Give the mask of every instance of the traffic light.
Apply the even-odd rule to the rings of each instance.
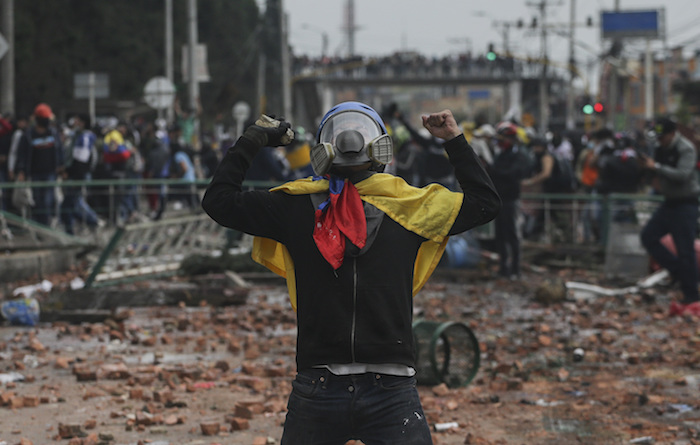
[[[587,102],[583,105],[582,110],[582,112],[587,115],[590,115],[595,113],[598,114],[603,113],[603,112],[605,108],[603,104],[604,103],[598,102],[593,103]]]
[[[486,57],[488,61],[492,61],[496,60],[497,56],[494,50],[494,46],[491,42],[488,46],[488,50],[486,56]]]

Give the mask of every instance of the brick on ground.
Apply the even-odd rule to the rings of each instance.
[[[58,430],[58,434],[60,438],[65,439],[69,439],[75,437],[80,437],[86,435],[82,430],[81,425],[75,424],[65,424],[59,423]]]
[[[200,422],[200,428],[203,435],[208,436],[218,435],[221,429],[221,426],[219,422],[212,421]]]
[[[232,431],[237,431],[248,430],[250,427],[248,419],[237,418],[233,418],[230,420],[231,430]]]
[[[2,392],[4,393],[0,393],[0,406],[4,406],[9,404],[10,402],[17,395],[13,392]]]
[[[24,407],[35,407],[39,406],[40,402],[40,400],[38,396],[24,396],[22,402]]]
[[[117,363],[115,364],[104,364],[99,368],[98,375],[103,378],[112,380],[125,379],[129,378],[130,372],[126,365],[123,363]]]

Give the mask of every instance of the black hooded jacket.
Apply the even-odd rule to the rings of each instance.
[[[281,192],[245,191],[242,186],[245,174],[259,148],[242,136],[226,155],[216,170],[202,202],[203,209],[219,224],[247,233],[272,239],[284,244],[294,261],[297,299],[297,370],[327,364],[367,363],[380,364],[392,363],[415,367],[412,321],[413,306],[412,285],[415,259],[424,238],[406,229],[385,215],[371,247],[358,256],[346,256],[342,265],[335,271],[321,255],[313,239],[315,206],[310,195],[292,195]],[[492,220],[500,208],[500,200],[490,179],[462,135],[444,144],[464,192],[462,207],[449,234],[459,233]]]

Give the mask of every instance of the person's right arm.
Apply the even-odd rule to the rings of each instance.
[[[289,127],[283,127],[279,130],[262,129],[251,126],[228,151],[216,169],[202,200],[202,207],[211,218],[221,225],[247,233],[272,238],[279,241],[279,227],[284,227],[286,223],[283,216],[284,211],[280,209],[283,204],[283,194],[264,191],[244,191],[242,186],[246,173],[253,159],[261,148],[266,145],[281,145],[281,134]],[[264,132],[269,131],[269,135]]]

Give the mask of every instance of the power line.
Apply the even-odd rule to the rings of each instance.
[[[697,16],[685,24],[674,28],[673,33],[675,35],[683,34],[685,32],[692,29],[697,28],[698,24],[698,21],[700,21],[700,16]],[[669,32],[669,36],[670,38],[670,34]]]
[[[681,43],[676,44],[676,46],[685,46],[685,45],[695,41],[700,38],[700,33],[698,33],[685,40],[680,42]]]

